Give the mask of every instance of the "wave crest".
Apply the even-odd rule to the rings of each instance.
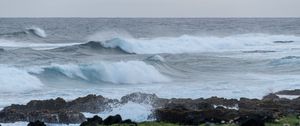
[[[35,74],[52,73],[58,75],[56,74],[61,74],[71,79],[79,79],[90,82],[97,83],[102,82],[106,82],[120,84],[130,84],[147,83],[166,82],[171,81],[167,77],[163,75],[157,70],[152,66],[147,64],[142,61],[122,61],[120,62],[103,62],[91,64],[78,64],[80,65],[72,64],[66,64],[62,65],[58,64],[54,64],[50,66],[43,67],[39,69],[31,70],[30,72]]]
[[[300,37],[295,36],[283,35],[277,35],[255,34],[247,34],[243,35],[239,35],[223,37],[205,36],[201,37],[191,36],[186,35],[178,37],[165,37],[148,39],[144,38],[135,39],[133,38],[114,38],[106,41],[102,41],[102,45],[107,48],[119,48],[129,53],[146,54],[171,53],[184,53],[207,52],[233,51],[258,50],[270,49],[274,49],[286,47],[273,42],[278,41],[292,40],[296,42],[300,42]]]
[[[27,32],[29,32],[37,36],[42,38],[46,38],[47,36],[46,32],[42,29],[38,27],[34,26],[33,26],[29,28],[27,28]]]
[[[100,43],[102,42],[91,41],[83,44],[79,44],[70,46],[61,47],[53,49],[52,50],[52,51],[69,52],[79,51],[84,52],[89,51],[93,51],[103,54],[128,54],[130,53],[126,52],[119,48],[108,48],[102,47],[104,46]]]
[[[21,31],[20,31],[9,33],[0,34],[1,37],[6,37],[18,39],[19,38],[26,37],[30,36],[29,37],[33,36],[34,37],[42,38],[46,38],[47,36],[46,32],[41,28],[34,26],[27,28]]]

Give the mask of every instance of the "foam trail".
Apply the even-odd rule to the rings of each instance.
[[[141,104],[130,102],[129,102],[125,104],[115,108],[114,107],[112,111],[108,111],[100,113],[99,116],[103,118],[107,118],[108,116],[113,115],[120,114],[123,119],[130,119],[137,122],[148,121],[149,119],[149,117],[152,113],[152,109],[153,109],[151,105]]]
[[[32,48],[38,50],[52,49],[60,47],[69,46],[80,44],[81,43],[54,43],[56,44],[48,43],[37,43],[18,41],[4,39],[0,39],[0,47],[9,48]]]
[[[0,92],[19,92],[32,90],[39,89],[43,86],[42,82],[36,77],[30,74],[24,70],[18,69],[18,68],[1,65],[0,66],[0,83],[1,85]]]
[[[269,49],[276,49],[274,50],[285,48],[289,48],[287,49],[293,48],[290,46],[283,46],[282,44],[274,43],[274,41],[283,40],[291,40],[296,42],[300,42],[300,37],[289,35],[278,35],[256,34],[246,34],[242,35],[237,35],[224,37],[206,36],[201,37],[184,35],[185,36],[175,37],[154,38],[150,39],[142,38],[138,39],[130,38],[116,38],[105,41],[102,41],[103,46],[107,48],[120,48],[125,51],[129,53],[146,54],[169,53],[184,53],[205,52],[211,52],[234,51],[250,50]],[[294,43],[293,47],[299,47],[300,45],[295,45]]]

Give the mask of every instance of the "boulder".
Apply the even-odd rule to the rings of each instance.
[[[267,95],[262,98],[262,100],[267,101],[279,101],[280,99],[280,97],[273,93],[271,93]]]
[[[82,126],[96,126],[102,124],[103,122],[102,118],[96,115],[97,116],[95,116],[92,118],[87,118],[87,121],[84,122],[79,125]]]
[[[134,92],[136,93],[132,93],[122,97],[120,102],[121,104],[125,104],[129,102],[139,103],[140,105],[140,103],[152,105],[154,108],[158,108],[161,107],[169,101],[167,99],[159,98],[157,95],[153,94],[149,94],[138,92]]]
[[[120,115],[116,114],[118,115],[113,116],[109,116],[105,119],[103,120],[103,124],[106,125],[118,124],[122,123],[122,119]]]
[[[118,100],[114,99],[112,99],[104,98],[103,96],[89,95],[88,96],[82,97],[80,97],[72,101],[68,102],[68,107],[66,107],[70,110],[73,110],[82,112],[97,113],[107,110],[111,109],[112,106],[110,105],[117,104],[118,104]]]
[[[133,120],[127,119],[125,120],[124,120],[120,123],[125,124],[129,124],[135,126],[139,125],[137,123],[132,121]]]
[[[29,122],[27,126],[46,126],[46,124],[45,123],[38,120],[34,122]]]

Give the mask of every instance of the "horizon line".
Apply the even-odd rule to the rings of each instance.
[[[166,18],[171,18],[169,19],[176,18],[188,19],[191,18],[300,18],[300,15],[299,17],[297,16],[286,16],[282,17],[276,16],[277,17],[273,16],[275,17],[270,16],[262,17],[264,16],[260,16],[254,17],[256,16],[250,17],[251,16],[239,17],[235,16],[229,17],[220,17],[222,16],[218,17],[217,16],[207,17],[171,17],[173,16],[167,17],[168,16],[164,17],[141,17],[139,16],[135,17],[131,16],[125,17],[126,16],[122,17],[124,16],[116,17],[118,16],[114,17],[108,17],[104,16],[94,17],[75,16],[30,16],[26,17],[21,16],[17,17],[19,16],[10,16],[12,17],[8,16],[0,16],[0,18],[109,18],[107,19],[112,18],[125,18],[123,19],[130,18],[147,18],[151,19]]]

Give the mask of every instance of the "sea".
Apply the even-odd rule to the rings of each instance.
[[[279,90],[300,88],[300,18],[0,18],[0,109],[11,104],[25,104],[31,100],[40,100],[60,97],[65,99],[70,100],[90,94],[95,94],[110,98],[119,99],[123,96],[135,92],[140,92],[154,94],[163,98],[206,98],[214,96],[229,98],[261,98],[265,95]],[[129,103],[99,114],[103,116],[119,114],[124,118],[129,118],[135,121],[146,121],[151,113],[151,106],[144,104]],[[25,125],[26,121],[0,125]]]

